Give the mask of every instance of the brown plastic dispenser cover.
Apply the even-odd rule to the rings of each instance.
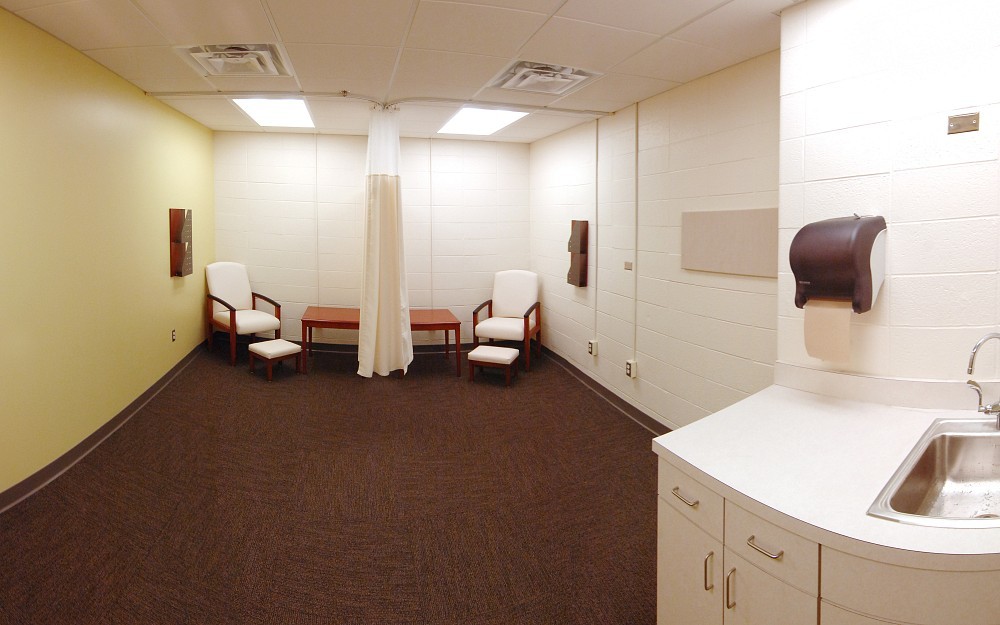
[[[887,226],[882,216],[861,217],[853,216],[826,220],[808,224],[799,230],[791,244],[789,257],[791,268],[796,280],[795,305],[800,309],[811,298],[852,301],[853,310],[857,313],[867,312],[871,308],[873,291],[871,272],[871,251],[876,238]]]

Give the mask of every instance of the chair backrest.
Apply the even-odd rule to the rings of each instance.
[[[252,298],[251,289],[246,268],[243,264],[232,262],[216,262],[206,266],[206,279],[209,293],[226,301],[239,310],[252,309]],[[213,308],[216,313],[227,309],[214,301]]]
[[[493,293],[493,315],[499,317],[521,317],[538,299],[538,275],[532,272],[523,270],[505,270],[495,274]]]

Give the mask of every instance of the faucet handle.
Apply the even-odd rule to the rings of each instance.
[[[977,403],[979,412],[984,412],[985,408],[983,405],[983,394],[981,386],[975,381],[971,379],[967,380],[967,385],[971,388],[977,393],[978,399]]]

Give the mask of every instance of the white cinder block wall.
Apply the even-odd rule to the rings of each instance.
[[[254,289],[282,301],[283,337],[299,340],[301,315],[308,305],[353,306],[360,305],[364,224],[364,172],[367,137],[260,133],[215,133],[215,163],[217,228],[216,259],[246,263]],[[401,174],[404,204],[404,229],[408,287],[413,308],[448,307],[463,323],[463,340],[471,341],[471,310],[490,296],[493,273],[504,268],[529,268],[529,225],[528,146],[520,144],[414,139],[401,140]],[[357,332],[326,330],[316,332],[316,339],[348,344],[357,342]],[[441,341],[440,333],[413,336],[415,343]]]
[[[634,404],[674,428],[726,406],[771,384],[776,353],[777,280],[689,271],[680,268],[680,223],[682,211],[775,207],[778,202],[778,100],[779,53],[771,53],[686,85],[599,120],[596,134],[592,124],[576,128],[532,144],[532,266],[543,275],[546,345]],[[564,280],[569,261],[566,249],[570,219],[594,219],[596,202],[596,220],[591,225],[591,282],[587,289],[573,289]],[[635,381],[624,376],[624,360],[637,359],[639,375]],[[596,359],[586,353],[586,340],[598,339],[599,355]],[[625,261],[634,261],[633,270],[625,270]]]
[[[970,348],[981,335],[997,331],[1000,320],[1000,252],[1000,82],[993,78],[1000,69],[1000,14],[994,1],[966,0],[949,3],[901,0],[811,0],[784,10],[782,17],[780,216],[782,264],[779,282],[779,361],[795,370],[836,371],[882,378],[965,381]],[[793,306],[794,281],[786,260],[791,237],[804,223],[853,213],[883,215],[887,222],[887,281],[873,311],[852,317],[852,360],[840,365],[809,358],[803,347],[803,313]],[[981,131],[947,135],[948,115],[979,111]],[[996,342],[985,347],[977,361],[975,378],[997,378]],[[968,392],[968,405],[973,406],[974,394]]]

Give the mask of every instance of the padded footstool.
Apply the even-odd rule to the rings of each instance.
[[[255,356],[266,363],[267,380],[272,381],[272,367],[274,363],[293,357],[296,357],[296,371],[302,373],[302,350],[300,345],[281,339],[263,341],[251,343],[249,347],[249,371],[254,372],[255,365],[254,361]]]
[[[506,386],[510,385],[512,368],[516,378],[517,374],[517,360],[520,352],[516,349],[503,347],[480,345],[471,351],[467,357],[469,365],[469,380],[473,381],[475,366],[501,368],[505,370],[506,380]]]

